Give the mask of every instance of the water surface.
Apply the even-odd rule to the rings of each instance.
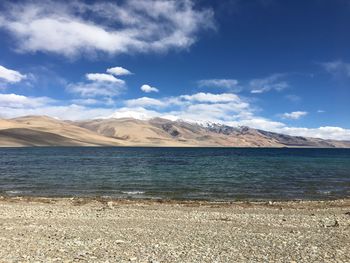
[[[0,148],[0,194],[44,196],[108,196],[116,198],[154,198],[177,199],[226,200],[238,200],[303,199],[308,200],[350,197],[350,149],[309,149],[225,148],[129,148],[107,147],[103,148],[83,147],[47,147],[43,148]]]

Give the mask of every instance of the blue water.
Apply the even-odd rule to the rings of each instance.
[[[105,148],[75,147],[61,148],[49,147],[47,148],[0,148],[0,194],[7,195],[60,196],[107,196],[117,198],[148,198],[214,200],[269,200],[273,199],[286,200],[303,199],[308,200],[350,197],[350,149],[272,149],[260,148],[256,149],[246,148]]]

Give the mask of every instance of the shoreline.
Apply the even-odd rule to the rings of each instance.
[[[175,199],[153,198],[118,198],[106,196],[53,196],[55,197],[47,196],[34,196],[26,195],[22,196],[0,195],[0,202],[18,203],[19,202],[47,203],[66,202],[74,204],[83,204],[95,203],[106,204],[110,202],[120,205],[137,205],[141,204],[150,205],[171,205],[194,206],[219,207],[241,206],[242,207],[271,207],[275,206],[284,207],[296,207],[294,208],[303,207],[317,208],[338,207],[350,207],[350,197],[330,199],[318,199],[312,200],[290,199],[292,200],[284,199],[250,200],[212,200],[190,199]]]
[[[350,146],[337,146],[333,147],[331,146],[327,147],[323,146],[318,147],[316,146],[289,146],[285,145],[281,146],[228,146],[221,145],[223,146],[199,145],[201,146],[195,145],[180,145],[182,146],[174,145],[151,145],[144,144],[146,145],[140,144],[142,145],[33,145],[13,145],[15,146],[7,145],[0,145],[0,149],[4,149],[39,148],[37,149],[44,148],[172,148],[187,149],[204,148],[213,149],[217,148],[230,149],[230,148],[235,149],[350,149]],[[344,141],[340,141],[334,140],[338,142],[342,142]],[[350,141],[345,141],[345,142],[350,143]]]

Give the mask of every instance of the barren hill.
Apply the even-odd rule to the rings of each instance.
[[[121,119],[102,119],[77,122],[74,124],[105,136],[112,137],[120,140],[124,140],[127,145],[175,146],[207,146],[240,147],[324,147],[328,148],[339,147],[350,147],[350,142],[337,141],[286,135],[254,129],[247,127],[234,127],[218,124],[203,125],[181,121],[172,121],[160,118],[156,118],[149,120],[138,120],[130,118],[123,118]]]
[[[101,119],[81,121],[74,122],[70,121],[64,121],[44,116],[27,116],[18,118],[5,120],[0,120],[0,146],[173,146],[196,147],[202,146],[215,147],[325,147],[329,148],[340,147],[350,147],[350,142],[327,140],[280,134],[246,127],[234,127],[218,124],[213,124],[203,125],[181,121],[172,121],[160,118],[156,118],[149,120],[139,120],[130,118],[112,119]]]
[[[115,139],[100,135],[96,133],[67,122],[44,116],[28,116],[7,120],[0,120],[0,145],[3,146],[100,146],[107,145],[116,146],[121,144]]]

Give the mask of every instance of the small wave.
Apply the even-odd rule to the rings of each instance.
[[[114,197],[111,195],[102,195],[101,198],[106,199],[111,199]]]
[[[8,190],[10,191],[5,191],[6,194],[11,195],[18,195],[30,192],[31,191],[26,191],[12,190]]]
[[[122,191],[123,194],[132,195],[141,195],[145,193],[144,191]]]
[[[320,193],[318,194],[326,195],[330,195],[332,192],[328,190],[320,190],[316,192]]]

